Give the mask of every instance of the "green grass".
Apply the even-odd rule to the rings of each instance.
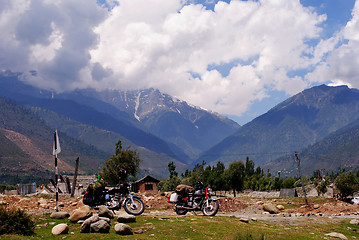
[[[246,223],[239,221],[239,218],[220,216],[213,217],[195,216],[187,215],[183,217],[177,216],[138,216],[136,223],[128,223],[134,231],[142,229],[144,233],[130,236],[121,236],[116,234],[114,230],[115,220],[112,220],[110,233],[106,234],[88,233],[80,233],[80,225],[72,223],[66,219],[60,220],[50,219],[48,214],[43,216],[34,216],[36,225],[52,222],[59,223],[67,223],[70,229],[69,234],[56,236],[51,235],[52,225],[35,230],[35,235],[31,236],[9,235],[1,235],[0,239],[82,239],[86,240],[93,239],[111,239],[115,238],[122,239],[190,239],[194,240],[207,239],[233,239],[237,240],[242,239],[251,239],[255,240],[264,239],[291,239],[295,240],[299,239],[323,239],[325,233],[336,232],[342,233],[350,239],[356,239],[352,236],[359,238],[359,226],[349,224],[350,219],[346,219],[342,221],[335,221],[324,218],[314,217],[304,218],[300,221],[283,221],[278,217],[274,220],[261,221]],[[322,221],[326,219],[329,221]]]

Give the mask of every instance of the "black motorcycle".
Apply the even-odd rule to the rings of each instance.
[[[216,198],[211,197],[211,189],[208,187],[199,189],[193,192],[182,194],[175,193],[170,195],[167,202],[175,203],[175,212],[179,215],[185,215],[189,211],[202,211],[205,216],[215,216],[219,209],[219,204]]]
[[[107,207],[111,210],[117,210],[121,208],[121,204],[123,206],[125,211],[129,214],[135,215],[139,215],[143,213],[145,208],[144,204],[140,197],[131,194],[131,184],[122,184],[119,186],[113,188],[109,190],[106,189],[101,191],[101,194],[97,197],[92,196],[90,192],[85,192],[83,199],[83,203],[92,207],[96,207],[101,205],[105,205]]]

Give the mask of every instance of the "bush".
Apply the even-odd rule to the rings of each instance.
[[[8,209],[4,206],[0,206],[0,235],[7,234],[31,235],[34,234],[34,230],[35,224],[34,222],[28,214],[22,210],[18,209]]]
[[[293,188],[294,185],[296,181],[294,178],[286,178],[288,179],[284,179],[282,185],[283,188]]]
[[[340,192],[342,197],[346,197],[351,195],[356,191],[358,190],[358,185],[359,187],[358,181],[355,176],[350,170],[347,174],[343,172],[335,179],[335,184],[338,189]]]

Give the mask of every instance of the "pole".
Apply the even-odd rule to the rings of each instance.
[[[57,131],[55,131],[54,136],[54,144],[55,148],[54,146],[55,152],[55,175],[56,191],[56,212],[60,211],[59,210],[58,192],[58,170],[57,161],[58,163],[57,158]]]
[[[73,197],[75,192],[75,189],[77,181],[78,168],[79,162],[79,157],[77,157],[75,166],[75,170],[73,182],[71,193],[71,197]]]
[[[302,187],[305,199],[305,200],[306,205],[308,205],[308,203],[305,189],[303,179],[301,174],[300,163],[300,159],[298,157],[298,153],[296,152],[294,152],[295,155],[298,168],[299,176],[301,180]]]

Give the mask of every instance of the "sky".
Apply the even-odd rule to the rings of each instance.
[[[0,0],[0,69],[22,73],[21,80],[35,86],[60,92],[81,88],[112,89],[128,90],[154,88],[197,106],[226,115],[240,124],[244,124],[291,96],[311,87],[323,84],[333,86],[345,84],[353,88],[359,88],[359,0],[260,0],[256,1],[230,0],[223,1],[213,0],[30,0]]]

